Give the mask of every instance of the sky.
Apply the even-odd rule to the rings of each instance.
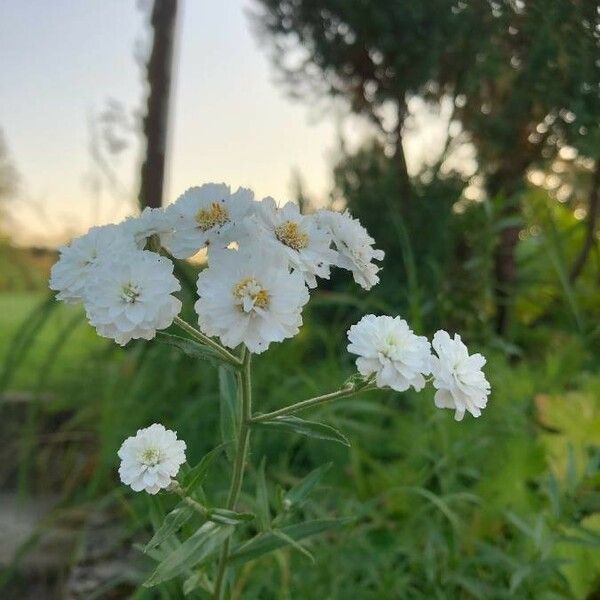
[[[116,221],[130,212],[136,195],[141,149],[134,133],[127,132],[128,147],[109,159],[119,184],[109,189],[90,153],[93,125],[111,99],[121,106],[129,124],[137,124],[143,111],[146,93],[142,69],[135,55],[145,56],[148,43],[147,16],[135,0],[5,0],[0,3],[0,123],[12,160],[21,175],[17,197],[8,203],[11,233],[18,243],[53,245],[85,231],[90,225]],[[331,177],[340,129],[352,144],[365,137],[367,130],[357,118],[341,121],[340,111],[331,106],[325,111],[290,99],[276,82],[276,75],[265,52],[251,32],[247,11],[252,7],[252,0],[181,0],[165,199],[169,203],[189,187],[211,181],[252,188],[258,197],[269,195],[281,202],[292,198],[293,172],[300,172],[307,193],[319,203],[324,203],[332,184]],[[429,148],[428,135],[439,142],[439,129],[428,119],[409,143],[409,167]]]

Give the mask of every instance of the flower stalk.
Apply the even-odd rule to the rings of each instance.
[[[232,476],[226,504],[227,509],[234,511],[241,492],[250,439],[250,433],[252,417],[251,378],[251,353],[244,348],[242,359],[242,365],[238,372],[238,383],[241,394],[241,416]],[[227,563],[229,558],[230,538],[226,538],[220,553],[214,590],[214,600],[222,600],[223,586],[227,569]]]
[[[209,347],[213,350],[218,353],[222,360],[237,367],[242,367],[242,361],[237,356],[230,352],[220,344],[204,334],[176,315],[173,323],[200,343]]]
[[[338,399],[347,398],[362,392],[376,389],[376,385],[370,382],[367,386],[349,386],[333,392],[305,400],[271,412],[257,415],[252,418],[252,423],[259,423],[283,416],[291,415],[301,411],[328,403]]]

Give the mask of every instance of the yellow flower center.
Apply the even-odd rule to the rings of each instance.
[[[143,450],[141,457],[141,462],[148,466],[154,466],[160,462],[160,451],[155,448],[147,448]]]
[[[247,277],[238,282],[233,289],[233,294],[240,302],[240,307],[243,311],[248,312],[254,307],[263,308],[263,309],[267,307],[269,303],[269,294],[267,290],[260,285],[254,277]]]
[[[228,211],[222,202],[214,202],[207,208],[200,209],[196,214],[195,219],[199,227],[202,231],[206,231],[216,226],[222,226],[230,220]]]
[[[275,228],[275,233],[278,239],[284,244],[293,249],[298,251],[308,246],[309,237],[299,226],[296,222],[288,220]]]

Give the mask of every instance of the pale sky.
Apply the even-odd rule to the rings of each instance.
[[[134,46],[147,43],[145,16],[133,0],[1,0],[0,5],[0,126],[4,131],[10,154],[22,177],[19,196],[12,201],[12,234],[20,243],[53,243],[83,232],[90,225],[118,220],[130,211],[125,200],[136,197],[140,150],[136,143],[118,157],[117,171],[123,187],[118,194],[94,193],[89,173],[94,171],[89,148],[91,116],[104,110],[107,100],[114,99],[123,105],[132,121],[145,104],[144,76],[134,57]],[[302,103],[291,101],[276,81],[266,53],[252,36],[246,12],[252,0],[182,0],[181,5],[176,74],[173,87],[171,140],[165,201],[172,201],[189,186],[215,181],[252,188],[259,198],[269,194],[281,202],[291,197],[292,171],[300,171],[309,194],[323,203],[331,186],[331,170],[334,163],[340,115],[331,108],[324,114]],[[439,144],[439,126],[419,132],[408,151],[409,166],[431,152],[426,135]],[[366,132],[358,119],[344,120],[344,134],[356,143]]]

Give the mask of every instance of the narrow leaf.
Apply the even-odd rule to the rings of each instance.
[[[183,484],[187,492],[191,492],[199,485],[203,482],[210,467],[215,459],[224,447],[223,443],[207,453],[200,461],[197,465],[192,468],[184,477]]]
[[[191,517],[194,513],[193,508],[181,502],[171,512],[167,514],[162,524],[143,550],[147,553],[161,544],[169,537],[177,532]]]
[[[286,538],[296,541],[330,530],[339,528],[349,521],[345,519],[325,519],[323,520],[316,520],[288,526],[281,528],[276,534],[273,530],[261,533],[247,542],[234,549],[230,556],[230,560],[233,564],[240,565],[285,546],[290,544]]]
[[[261,531],[267,531],[270,527],[271,521],[271,517],[268,496],[268,491],[266,483],[265,468],[265,459],[264,456],[257,471],[256,484],[256,503],[258,524]]]
[[[297,541],[292,538],[283,532],[282,530],[275,529],[271,531],[273,534],[283,540],[286,545],[290,545],[299,552],[306,557],[313,563],[315,562],[314,555],[309,551]]]
[[[158,332],[156,339],[157,341],[168,344],[181,350],[188,356],[205,360],[217,365],[221,363],[222,359],[216,351],[209,347],[187,338],[162,332]]]
[[[214,508],[208,510],[208,519],[216,523],[227,525],[236,525],[253,520],[256,516],[251,513],[240,513],[232,510],[221,508]]]
[[[305,420],[294,416],[282,416],[265,421],[259,421],[258,424],[267,426],[283,428],[305,436],[340,443],[346,446],[350,447],[350,442],[343,434],[332,426],[317,422]]]
[[[236,375],[229,369],[222,366],[219,369],[220,416],[220,426],[222,441],[226,443],[236,438],[239,427],[239,412],[238,391],[238,383]],[[233,447],[227,446],[226,450],[229,458],[233,460]]]
[[[151,587],[184,573],[214,554],[233,531],[233,527],[226,525],[220,525],[212,522],[207,522],[175,550],[168,555],[157,567],[148,580],[144,583],[144,587]]]
[[[312,490],[319,482],[323,476],[330,468],[332,463],[327,463],[310,472],[306,477],[288,491],[285,495],[283,501],[284,508],[288,509],[300,503]]]

